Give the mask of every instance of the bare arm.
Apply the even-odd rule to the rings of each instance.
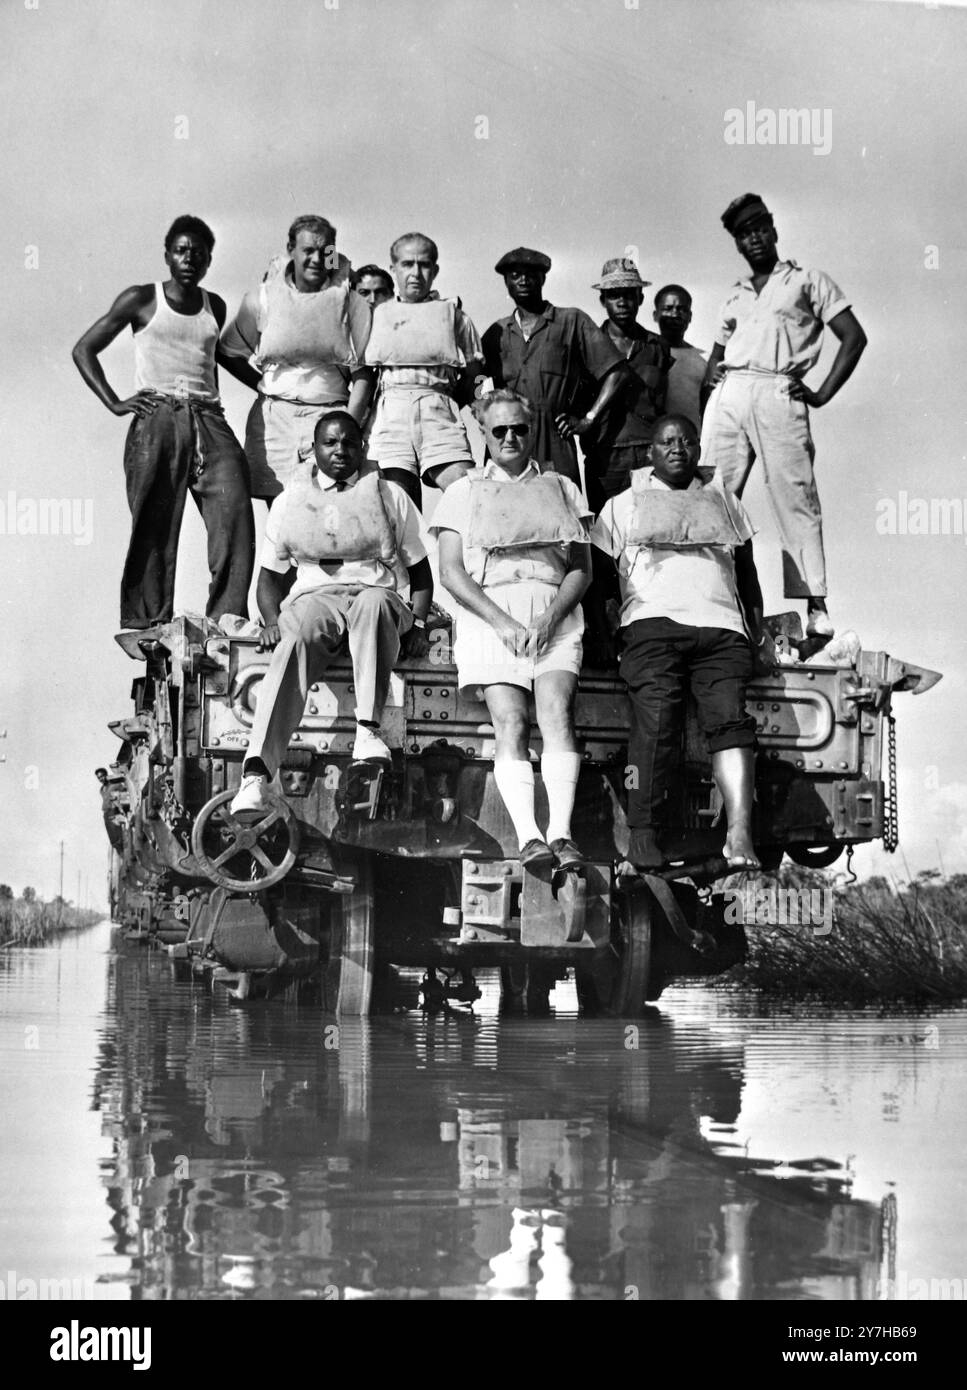
[[[281,604],[290,586],[290,573],[279,573],[263,566],[260,570],[257,585],[256,595],[258,607],[262,618],[263,630],[257,649],[261,651],[271,650],[277,646],[280,640],[279,618]]]
[[[589,543],[576,542],[569,546],[568,569],[553,600],[539,617],[528,625],[525,649],[527,656],[538,656],[552,639],[560,622],[579,604],[591,582],[591,560]]]
[[[351,384],[347,410],[360,425],[364,424],[368,414],[374,391],[376,375],[375,368],[361,367],[353,370],[351,377]]]
[[[789,393],[792,398],[804,400],[807,405],[818,408],[828,403],[838,392],[852,374],[867,344],[866,334],[850,309],[845,309],[830,320],[827,326],[839,341],[840,346],[827,376],[818,389],[813,391],[801,381],[795,380],[790,384]]]
[[[555,417],[555,424],[562,437],[567,438],[584,434],[596,423],[597,419],[627,382],[631,374],[631,370],[625,363],[621,362],[612,367],[602,380],[597,396],[585,416],[575,417],[562,413]]]
[[[217,316],[221,334],[216,350],[216,363],[236,379],[256,391],[261,380],[261,373],[254,367],[249,359],[256,353],[259,337],[257,322],[258,298],[257,292],[248,292],[244,295],[235,317],[227,327],[223,327],[226,315]]]
[[[761,673],[768,673],[775,664],[775,647],[769,634],[763,627],[763,599],[753,556],[752,540],[745,543],[735,551],[735,564],[736,586],[740,602],[743,608],[753,648],[757,671]]]
[[[125,400],[120,398],[108,382],[99,361],[99,355],[124,329],[142,326],[147,320],[146,316],[154,298],[153,284],[129,287],[119,295],[108,311],[83,334],[72,350],[72,357],[84,381],[106,407],[115,415],[133,414],[141,418],[150,414],[157,408],[157,400],[148,393],[139,393]]]
[[[526,629],[497,606],[467,572],[464,564],[462,538],[459,533],[451,530],[441,530],[438,534],[438,550],[440,581],[444,588],[465,608],[488,623],[497,633],[504,645],[513,653],[522,651]]]
[[[414,565],[407,567],[410,589],[410,604],[414,617],[425,622],[431,604],[433,592],[433,581],[429,558],[424,558]],[[418,659],[426,655],[429,648],[428,638],[423,628],[413,626],[404,636],[401,646],[401,653],[404,657]]]

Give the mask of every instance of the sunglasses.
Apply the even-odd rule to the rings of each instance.
[[[508,434],[512,434],[516,438],[524,438],[530,433],[530,428],[528,424],[512,425],[500,425],[493,427],[490,432],[498,441],[502,441]]]

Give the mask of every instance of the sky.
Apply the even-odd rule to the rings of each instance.
[[[0,679],[2,826],[0,881],[55,894],[64,841],[64,896],[103,903],[107,853],[93,768],[113,759],[118,746],[106,723],[129,713],[130,682],[141,670],[116,646],[118,587],[129,531],[121,464],[126,422],[111,415],[86,388],[69,358],[72,343],[127,285],[164,278],[162,236],[176,214],[194,212],[214,227],[217,247],[206,284],[236,309],[301,212],[328,215],[353,263],[386,262],[393,238],[418,227],[440,243],[440,293],[459,296],[481,332],[509,306],[493,264],[506,249],[526,243],[552,256],[547,298],[600,314],[593,285],[606,258],[631,253],[650,282],[683,282],[695,296],[690,342],[709,348],[719,305],[743,268],[718,216],[738,192],[759,191],[775,214],[780,253],[828,272],[845,292],[870,341],[854,379],[813,420],[834,619],[864,644],[945,674],[927,695],[897,697],[901,853],[863,849],[856,866],[905,878],[925,868],[967,871],[967,743],[959,726],[967,668],[963,618],[967,537],[952,510],[954,534],[885,534],[884,524],[919,500],[967,505],[964,386],[956,362],[967,277],[964,63],[967,16],[961,7],[858,0],[448,0],[2,0],[7,209],[0,246],[0,290],[5,310],[0,419],[6,485],[0,485],[0,607],[6,640]],[[815,111],[815,145],[727,143],[724,133],[750,102],[757,109]],[[774,530],[756,469],[744,499],[761,531],[755,544],[768,612],[784,611]],[[179,608],[201,611],[207,589],[203,527],[188,503],[176,595]],[[68,534],[17,534],[10,519],[59,498],[71,502]],[[102,355],[108,378],[122,395],[133,389],[133,350],[126,334]],[[251,393],[230,379],[222,389],[229,422],[242,437]]]

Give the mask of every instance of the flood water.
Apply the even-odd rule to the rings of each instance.
[[[484,997],[473,1011],[426,1019],[416,1010],[348,1023],[284,1001],[239,1006],[196,982],[176,982],[165,956],[115,939],[106,923],[51,947],[0,952],[0,1281],[65,1281],[85,1298],[284,1300],[381,1298],[786,1300],[956,1297],[967,1279],[965,1178],[967,1011],[891,1015],[775,1006],[720,987],[672,987],[640,1024],[577,1017],[573,988],[559,986],[551,1019],[500,1018],[496,981],[482,974]]]

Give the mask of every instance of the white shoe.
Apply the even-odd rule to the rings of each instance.
[[[810,610],[807,615],[806,637],[814,636],[831,637],[835,636],[835,628],[827,612],[820,610]]]
[[[266,803],[264,799],[264,792],[268,779],[264,774],[247,774],[242,777],[239,789],[230,805],[231,814],[236,815],[241,812],[256,812],[266,809]]]
[[[391,762],[391,754],[388,747],[377,732],[362,725],[358,725],[353,750],[353,760],[358,761],[380,761]]]

